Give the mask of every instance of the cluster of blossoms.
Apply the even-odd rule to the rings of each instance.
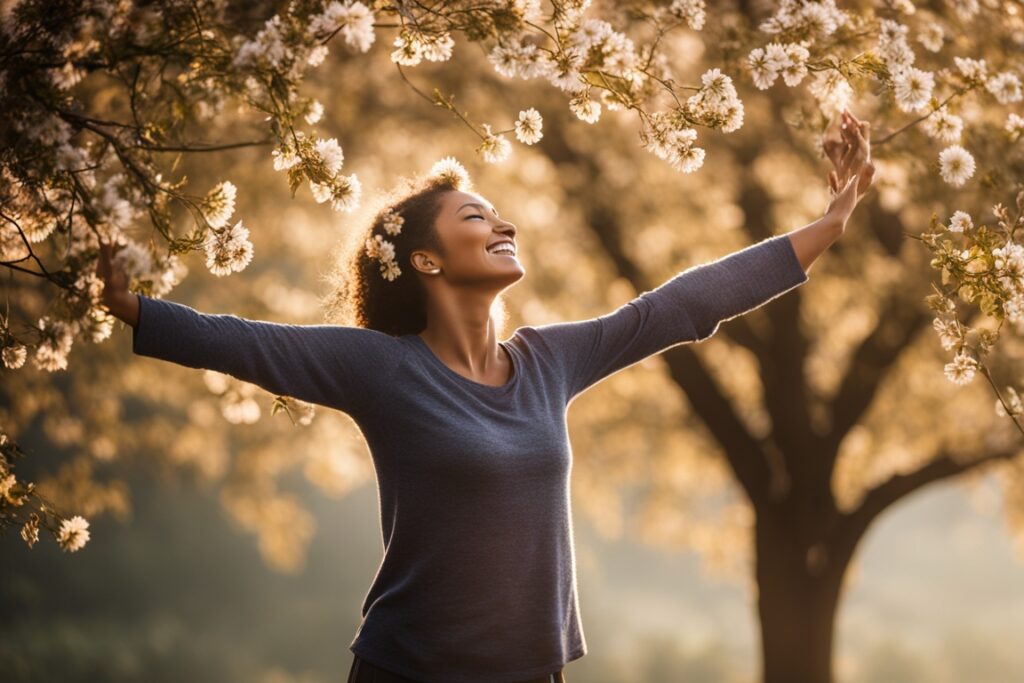
[[[958,209],[951,215],[946,226],[933,221],[934,232],[922,234],[922,241],[931,248],[935,255],[931,265],[942,271],[942,284],[954,283],[953,293],[966,302],[978,305],[982,312],[997,320],[1004,320],[1012,325],[1018,334],[1024,333],[1024,246],[1012,240],[1014,232],[1024,226],[1024,190],[1017,196],[1018,216],[1014,221],[1002,204],[993,207],[993,213],[998,220],[997,226],[976,226],[970,213]],[[928,298],[928,303],[938,315],[933,321],[933,327],[944,350],[955,350],[955,356],[944,368],[946,378],[959,385],[969,384],[982,366],[980,360],[995,343],[998,334],[985,329],[977,330],[977,343],[968,343],[969,328],[957,319],[955,300],[942,292]],[[952,238],[966,241],[966,248],[958,248]],[[1010,392],[1011,405],[1016,399],[1016,392]],[[1000,399],[997,409],[1006,414]]]
[[[46,525],[53,533],[60,547],[67,552],[74,552],[84,547],[90,537],[88,520],[78,515],[68,518],[63,518],[53,512],[35,492],[35,484],[18,480],[12,469],[10,459],[24,456],[19,447],[11,441],[6,433],[0,431],[0,516],[8,522],[16,519],[15,509],[24,509],[30,500],[35,499],[39,503],[38,512],[34,511],[29,513],[26,520],[21,525],[20,535],[30,549],[38,542],[41,524]],[[61,520],[59,527],[50,523],[51,517],[54,521]]]
[[[395,258],[395,248],[394,243],[388,240],[382,234],[375,234],[366,240],[365,245],[368,257],[380,261],[380,273],[387,281],[392,281],[402,274]],[[405,219],[398,213],[392,209],[388,209],[381,218],[380,223],[383,230],[390,236],[398,235],[401,231]]]
[[[287,143],[272,152],[274,170],[287,171],[293,194],[304,178],[309,178],[308,182],[312,195],[318,204],[330,200],[333,210],[341,212],[350,212],[358,208],[362,193],[362,186],[356,174],[344,175],[340,173],[344,160],[344,156],[336,138],[312,140],[301,131],[297,131],[292,145]]]
[[[201,206],[202,214],[214,232],[205,242],[206,266],[214,275],[223,276],[242,270],[251,262],[253,255],[253,246],[249,239],[249,230],[243,226],[241,219],[230,228],[226,227],[235,207],[236,187],[228,181],[224,181],[213,188],[204,199]]]
[[[784,0],[774,15],[760,25],[762,32],[789,40],[776,41],[750,51],[745,62],[754,85],[761,90],[771,87],[781,74],[787,86],[797,86],[810,71],[815,72],[808,87],[823,114],[830,118],[850,105],[855,91],[847,78],[848,73],[872,74],[878,77],[898,111],[910,114],[922,114],[923,128],[928,135],[944,143],[958,143],[963,135],[964,119],[949,110],[950,102],[972,89],[984,89],[1001,104],[1018,103],[1023,97],[1019,75],[1007,70],[990,76],[985,59],[953,57],[954,68],[934,72],[915,66],[916,56],[909,39],[910,27],[897,18],[878,19],[874,44],[870,50],[846,61],[830,53],[831,45],[822,40],[847,25],[854,26],[848,16],[831,2],[803,2]],[[938,169],[944,181],[955,187],[961,187],[974,175],[976,163],[970,152],[960,145],[952,144],[939,152]],[[939,53],[944,46],[945,32],[936,21],[924,19],[917,39],[929,52]],[[1021,120],[1010,116],[1004,126],[1013,140],[1020,136]],[[906,16],[917,13],[912,2],[892,2],[894,9]],[[951,94],[940,104],[937,99],[940,88],[952,90]],[[976,5],[963,14],[973,17],[979,9]],[[814,60],[811,53],[820,47],[821,54]],[[937,73],[946,81],[937,83]]]

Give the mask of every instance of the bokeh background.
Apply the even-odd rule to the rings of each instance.
[[[293,425],[284,414],[270,415],[271,395],[226,378],[131,355],[131,330],[119,324],[111,340],[74,348],[67,372],[2,371],[4,411],[27,417],[18,441],[31,456],[19,468],[20,477],[45,482],[91,519],[92,539],[81,552],[65,556],[50,542],[29,550],[12,534],[0,541],[0,677],[12,681],[249,681],[272,683],[344,681],[362,601],[380,561],[382,546],[370,456],[349,417],[319,407],[310,425]],[[815,220],[827,205],[826,166],[812,134],[787,125],[803,110],[786,90],[758,91],[737,76],[747,120],[737,133],[702,132],[708,160],[699,172],[682,176],[640,147],[633,115],[609,111],[592,127],[576,119],[550,86],[498,77],[475,45],[456,44],[457,66],[426,64],[409,73],[423,90],[438,86],[475,120],[510,129],[518,111],[535,106],[544,117],[544,140],[531,148],[517,144],[507,163],[487,165],[473,152],[478,140],[449,113],[424,101],[398,77],[384,35],[366,56],[335,49],[303,86],[326,107],[318,134],[339,139],[348,173],[357,173],[368,196],[450,154],[467,165],[479,191],[516,224],[526,278],[505,294],[505,337],[518,326],[599,316],[682,270]],[[566,667],[566,679],[580,683],[660,681],[750,682],[758,676],[759,637],[750,554],[750,513],[716,442],[662,357],[654,357],[605,380],[572,404],[569,423],[575,458],[572,484],[581,610],[589,654]],[[928,459],[938,448],[979,446],[1008,433],[982,383],[956,388],[941,375],[945,359],[922,300],[932,276],[923,247],[900,234],[925,230],[931,211],[946,210],[947,191],[925,168],[934,152],[923,137],[908,136],[877,154],[877,189],[800,289],[799,328],[808,401],[822,404],[838,390],[854,351],[886,314],[892,290],[917,303],[922,324],[910,327],[869,410],[848,436],[833,484],[838,499],[855,501],[871,483]],[[893,506],[870,528],[849,572],[837,619],[835,669],[841,683],[1024,681],[1024,573],[1014,510],[994,473],[931,485]],[[236,214],[250,228],[256,256],[248,269],[223,279],[209,274],[199,252],[185,258],[190,274],[167,298],[207,312],[302,324],[319,324],[328,275],[354,244],[367,213],[338,214],[312,200],[305,186],[292,198],[283,175],[274,171],[268,145],[183,157],[177,170],[197,189],[230,179],[239,189]],[[755,433],[771,433],[762,368],[729,331],[742,323],[732,320],[694,349],[745,426]],[[695,34],[683,32],[665,44],[679,78],[694,82],[717,58]],[[260,138],[261,116],[227,108],[196,136],[207,142]],[[102,81],[82,84],[93,110],[115,119],[125,107]],[[3,286],[20,310],[39,310],[48,293],[12,279]],[[788,322],[774,303],[745,317],[755,332]],[[1013,378],[1019,353],[1008,343],[1002,370]],[[866,95],[853,109],[864,118],[878,104]],[[153,229],[140,222],[130,234],[144,243]],[[982,125],[985,109],[964,112]]]

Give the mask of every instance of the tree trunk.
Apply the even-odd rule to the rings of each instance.
[[[759,621],[761,629],[763,683],[832,683],[832,650],[835,619],[842,580],[849,559],[832,556],[825,544],[811,544],[811,550],[798,538],[802,535],[798,525],[779,521],[764,523],[759,515],[757,530],[756,553]]]

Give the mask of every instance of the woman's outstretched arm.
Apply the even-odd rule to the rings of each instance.
[[[356,416],[369,409],[399,363],[402,347],[392,336],[374,330],[338,325],[296,325],[246,319],[232,315],[203,313],[183,304],[127,292],[121,285],[126,278],[111,266],[108,246],[106,255],[101,254],[98,272],[111,289],[104,292],[104,302],[114,315],[132,326],[132,349],[135,354],[161,359],[191,368],[215,370],[256,385],[276,395],[283,395],[341,410]]]
[[[713,261],[697,265],[681,272],[651,291],[647,291],[608,314],[591,319],[520,328],[522,334],[537,335],[552,365],[551,370],[565,382],[567,400],[606,377],[647,357],[682,343],[704,340],[713,335],[722,322],[759,307],[808,280],[789,236],[785,234],[771,237]]]

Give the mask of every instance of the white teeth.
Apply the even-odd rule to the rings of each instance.
[[[510,255],[515,255],[515,250],[512,246],[505,244],[487,250],[491,253],[506,253]]]

